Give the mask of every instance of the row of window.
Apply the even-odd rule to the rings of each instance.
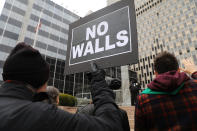
[[[47,4],[48,4],[55,7],[57,9],[70,15],[74,17],[78,18],[78,16],[66,9],[59,5],[54,3],[53,1],[49,0],[45,0]],[[16,0],[25,5],[28,5],[28,0]],[[5,5],[8,6],[8,10],[10,6],[11,7],[10,5],[9,5]],[[7,2],[7,4],[8,4],[8,3]]]
[[[2,14],[1,13],[0,20],[1,21],[8,22],[8,23],[17,27],[21,28],[22,24],[23,23],[13,18],[9,17],[9,20],[8,17]],[[8,20],[7,21],[7,19],[8,19]]]
[[[59,5],[54,3],[53,1],[49,0],[41,0],[43,1],[47,1],[45,2],[53,7],[55,6],[55,8],[59,10],[72,16],[76,18],[78,18],[78,16],[66,9]]]
[[[66,27],[62,27],[49,21],[42,18],[40,20],[41,24],[43,24],[54,29],[63,33],[66,34],[68,33],[68,30],[64,28]],[[33,14],[31,14],[30,19],[37,22],[39,21],[39,17]]]
[[[5,1],[4,8],[5,8],[9,10],[12,8],[12,11],[23,16],[25,16],[26,12],[23,10],[17,7],[6,2]]]
[[[51,46],[47,44],[37,40],[36,43],[36,47],[38,47],[52,52],[57,53],[61,55],[67,56],[66,55],[66,51],[61,49],[59,49],[53,46]],[[24,42],[25,42],[30,45],[33,45],[34,41],[34,40],[28,37],[25,37]]]
[[[12,49],[12,47],[2,44],[0,44],[0,51],[8,53],[10,53]]]
[[[144,8],[144,7],[149,5],[149,4],[153,3],[153,0],[149,0],[149,1],[145,3],[135,10],[138,11],[139,11],[139,10]]]
[[[22,3],[23,4],[27,5],[28,3],[28,1],[26,0],[16,0]]]
[[[136,13],[137,17],[138,16],[142,14],[146,11],[147,11],[158,4],[162,2],[162,0],[157,0],[157,2],[153,3],[153,0],[149,1],[147,5],[149,5],[152,1],[152,4],[151,5],[146,7],[145,5],[139,6],[141,7],[135,10],[139,12],[137,12]],[[139,11],[140,9],[144,9],[140,11]],[[159,14],[156,15],[159,16]]]
[[[64,28],[59,26],[59,25],[53,23],[42,18],[41,19],[41,23],[52,28],[65,34],[69,33],[67,32],[69,31],[65,29],[65,26]],[[25,11],[24,10],[17,8],[19,7],[13,6],[12,9],[12,11],[17,13],[23,16],[25,15]],[[67,20],[61,17],[54,14],[54,18],[58,19],[58,20],[62,19],[60,20],[64,22],[62,23],[65,23],[69,24],[71,23]],[[32,14],[31,14],[30,18],[35,21],[37,22],[39,21],[39,17]],[[9,11],[11,8],[11,4],[7,3],[5,3],[4,7],[8,9]],[[43,13],[48,14],[46,11],[48,10],[43,10]],[[22,24],[17,21],[15,22],[19,24],[17,25],[20,27],[19,25]],[[1,16],[5,19],[4,20],[8,18],[5,16]]]
[[[19,35],[13,32],[12,32],[5,30],[4,33],[3,37],[6,37],[14,40],[18,40]],[[2,35],[3,31],[4,30],[0,28],[0,35]]]
[[[44,9],[41,8],[43,7],[38,6],[40,5],[33,4],[33,8],[36,10],[41,12],[42,10],[43,12],[43,13],[61,22],[68,24],[70,24],[70,20],[69,22],[67,19],[65,19],[62,17],[48,10]]]
[[[52,85],[59,89],[62,92],[64,88],[64,90],[66,93],[73,94],[73,89],[75,95],[79,93],[82,93],[82,91],[88,93],[86,92],[90,92],[89,86],[89,82],[87,77],[84,73],[80,73],[72,74],[64,76],[65,61],[57,59],[47,56],[46,57],[46,61],[49,63],[50,67],[50,78],[48,82],[48,85]],[[114,67],[106,69],[106,75],[113,77],[119,77],[117,78],[121,79],[120,67]]]
[[[46,60],[47,62],[50,66],[50,77],[48,83],[48,85],[52,85],[59,89],[61,91],[63,90],[64,86],[64,75],[65,61],[58,59],[47,56],[46,55]]]
[[[63,44],[67,44],[67,40],[49,33],[44,31],[40,29],[38,33],[39,35],[44,37],[48,38],[57,42],[59,42]],[[66,51],[61,49],[59,49],[53,46],[49,45],[37,40],[36,42],[36,46],[43,49],[47,49],[48,50],[56,53],[57,51],[58,49],[59,51],[59,53],[63,55],[66,55]],[[28,37],[27,38],[26,36],[24,41],[32,45],[33,45],[34,40]],[[30,26],[29,25],[27,30],[33,32],[33,27]]]
[[[59,42],[66,45],[67,44],[67,40],[61,37],[55,35],[47,32],[41,29],[39,29],[38,32],[38,34],[46,38],[48,38],[55,41]],[[27,27],[27,30],[33,33],[35,33],[35,28],[37,28],[30,25]]]

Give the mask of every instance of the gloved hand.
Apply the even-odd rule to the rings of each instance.
[[[105,76],[106,74],[104,70],[103,69],[99,69],[97,65],[95,63],[91,63],[92,72],[89,72],[85,75],[87,75],[89,81],[92,82],[96,82],[100,81],[105,80]]]
[[[91,63],[92,72],[87,73],[87,76],[90,82],[90,87],[93,103],[95,107],[94,110],[93,114],[97,114],[101,110],[103,110],[104,106],[106,108],[108,107],[102,105],[104,105],[110,103],[112,103],[108,105],[114,105],[113,108],[113,109],[117,108],[116,104],[115,103],[115,95],[113,91],[109,88],[108,87],[108,86],[105,79],[105,74],[106,74],[104,70],[103,69],[99,69],[97,65],[93,63]],[[99,108],[102,107],[103,107],[103,108]],[[111,108],[110,109],[111,111]]]
[[[121,81],[119,79],[115,78],[113,78],[110,83],[109,86],[110,89],[115,90],[122,88],[121,87]]]
[[[105,80],[105,74],[106,74],[104,70],[102,69],[98,69],[98,70],[93,72],[89,72],[86,74],[88,78],[89,81],[92,82],[96,82],[100,81]]]

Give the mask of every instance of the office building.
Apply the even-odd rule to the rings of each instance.
[[[168,51],[175,54],[179,61],[181,67],[183,67],[181,60],[187,58],[192,58],[197,65],[197,25],[196,27],[197,21],[197,0],[135,0],[135,6],[137,22],[138,42],[139,57],[139,61],[137,64],[129,66],[131,70],[137,72],[138,76],[138,80],[141,84],[144,89],[148,83],[154,79],[154,75],[153,62],[154,59],[157,54],[163,51]],[[118,0],[108,0],[109,3],[113,3]]]
[[[50,65],[50,78],[47,85],[52,85],[59,89],[62,93],[68,93],[78,97],[86,98],[90,98],[91,96],[90,94],[89,83],[85,73],[78,73],[65,76],[64,73],[66,54],[67,45],[68,39],[68,32],[69,24],[79,19],[80,17],[73,13],[49,0],[5,0],[4,6],[0,18],[0,73],[2,73],[3,64],[8,55],[14,46],[20,41],[24,41],[39,50],[43,56]],[[120,78],[120,68],[119,67],[115,68],[111,68],[107,70],[107,74],[112,77],[116,77]],[[0,74],[0,81],[2,84],[2,77]]]
[[[65,84],[70,84],[70,82],[65,82],[65,79],[69,79],[64,76],[65,61],[66,57],[66,53],[68,38],[68,32],[69,24],[79,19],[79,16],[49,0],[5,0],[5,1],[0,17],[0,73],[2,73],[3,64],[8,55],[14,46],[19,42],[24,41],[28,44],[33,46],[40,51],[43,56],[50,65],[50,78],[48,84],[57,87],[62,92],[72,92],[72,88],[69,86],[65,86]],[[2,77],[0,74],[0,80],[2,84]]]

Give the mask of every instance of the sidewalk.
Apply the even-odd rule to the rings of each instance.
[[[129,120],[130,127],[131,131],[134,131],[134,117],[135,107],[133,106],[120,106],[120,108],[125,110],[127,113]],[[74,114],[76,111],[76,107],[69,107],[59,106],[60,109],[67,111]]]

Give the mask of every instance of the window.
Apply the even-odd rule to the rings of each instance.
[[[25,15],[25,11],[21,9],[20,9],[17,7],[13,6],[12,8],[12,12],[13,11],[23,16]]]
[[[25,36],[24,42],[30,45],[33,45],[34,40],[30,38],[26,37]]]
[[[16,0],[26,5],[28,4],[28,1],[26,0]]]
[[[38,41],[36,41],[36,46],[40,48],[45,49],[47,48],[47,45],[45,43]]]
[[[61,27],[57,25],[52,23],[52,28],[57,29],[55,30],[60,31]]]
[[[30,18],[33,20],[38,22],[39,21],[39,17],[32,14],[31,14]]]
[[[60,54],[66,56],[66,51],[61,49],[58,49],[58,54]]]
[[[18,40],[19,35],[15,33],[9,31],[5,31],[4,34],[4,36],[15,40]]]
[[[54,52],[57,52],[57,48],[49,45],[48,46],[47,50]]]
[[[44,9],[43,12],[45,14],[51,17],[52,17],[53,13],[51,11]]]
[[[8,23],[10,24],[18,27],[21,28],[22,24],[23,23],[15,19],[11,18],[9,18]]]
[[[52,34],[50,34],[50,38],[55,41],[59,41],[59,37]]]
[[[12,49],[12,47],[6,45],[0,44],[0,51],[8,53],[10,53],[10,52]]]
[[[187,47],[187,53],[191,52],[190,51],[189,47],[188,49]]]
[[[179,49],[179,54],[182,55],[182,51],[180,50]]]
[[[41,11],[42,9],[43,8],[35,4],[33,4],[33,8],[37,10],[37,11]]]
[[[40,29],[38,33],[38,34],[47,38],[48,38],[49,34],[49,33],[45,31]]]
[[[0,37],[2,35],[3,31],[4,30],[0,28]]]
[[[42,18],[41,19],[41,23],[45,25],[50,27],[51,24],[52,23]]]
[[[59,41],[63,44],[67,44],[67,40],[63,38],[60,37]]]
[[[9,10],[11,9],[11,5],[10,4],[6,2],[4,5],[4,9],[5,8]]]

